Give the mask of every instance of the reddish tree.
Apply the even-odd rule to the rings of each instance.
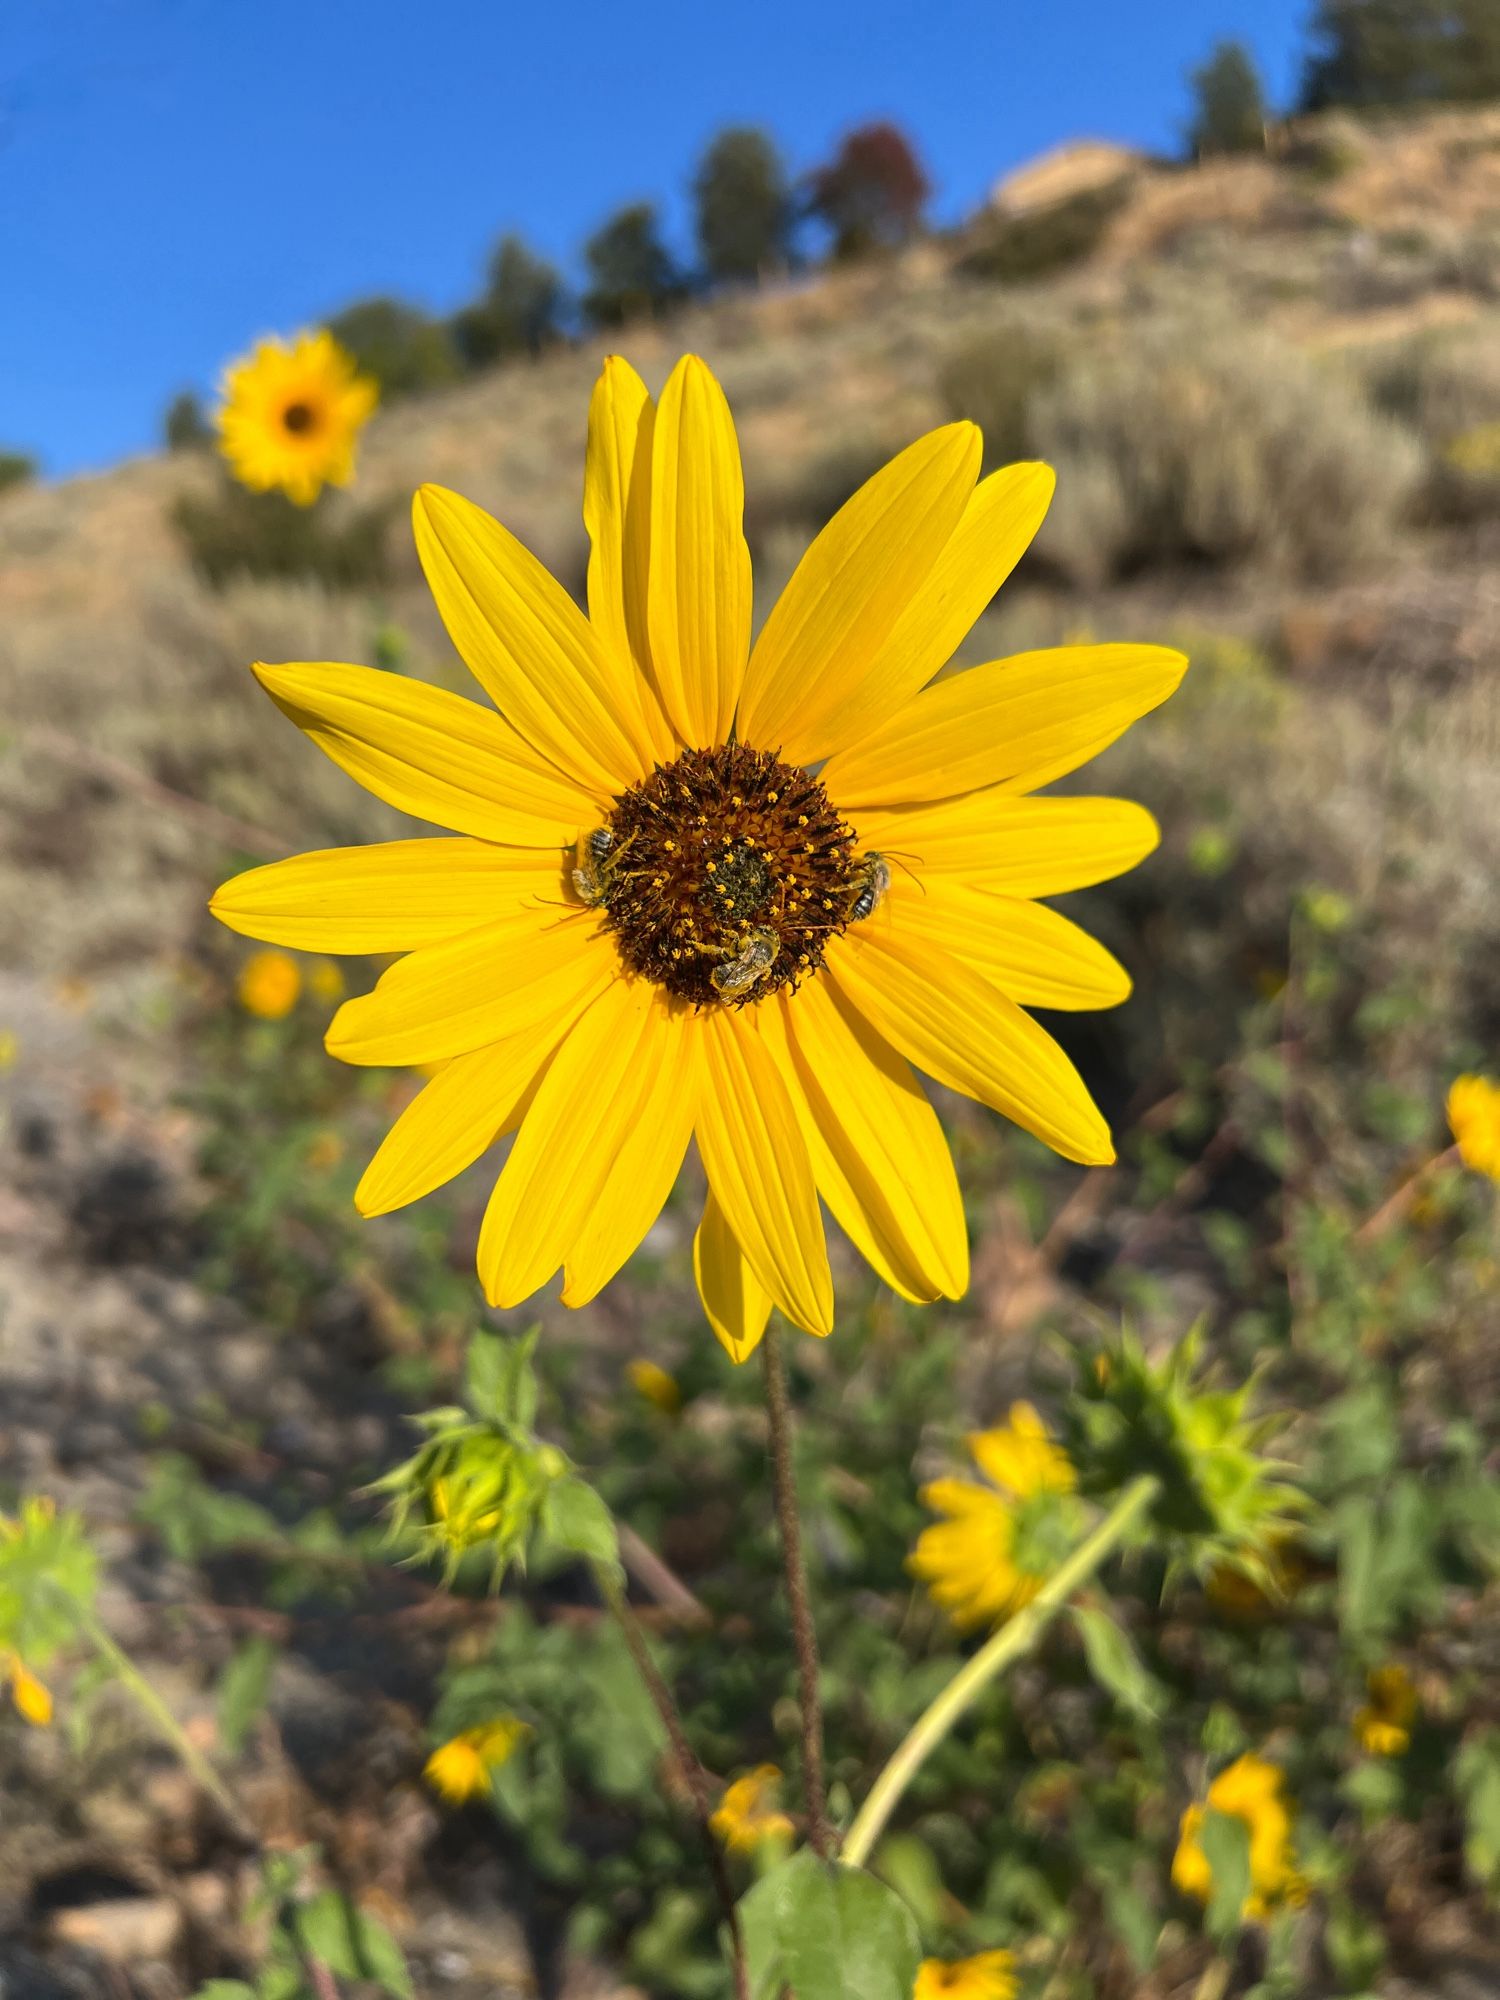
[[[861,126],[846,136],[833,160],[810,175],[809,208],[833,230],[835,256],[848,256],[905,242],[918,230],[931,186],[910,142],[896,125],[883,121]]]

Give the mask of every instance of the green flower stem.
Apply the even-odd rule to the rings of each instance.
[[[921,1765],[953,1727],[984,1686],[1029,1649],[1053,1617],[1123,1539],[1159,1493],[1160,1483],[1153,1475],[1145,1475],[1130,1483],[1109,1513],[1058,1568],[1030,1604],[999,1628],[929,1705],[880,1774],[855,1818],[841,1855],[849,1866],[864,1866],[891,1815]]]
[[[235,1827],[243,1826],[244,1820],[235,1800],[208,1758],[193,1744],[165,1702],[92,1611],[74,1612],[80,1631],[151,1720],[204,1792],[214,1799]]]

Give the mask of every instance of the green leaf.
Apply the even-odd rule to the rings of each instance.
[[[215,1979],[199,1988],[191,2000],[256,2000],[255,1989],[243,1981]]]
[[[614,1565],[618,1562],[618,1541],[614,1521],[604,1500],[580,1478],[570,1474],[553,1481],[547,1492],[542,1512],[542,1528],[558,1548],[588,1561]]]
[[[1211,1808],[1205,1814],[1197,1837],[1212,1873],[1212,1886],[1206,1919],[1208,1928],[1217,1939],[1230,1936],[1241,1928],[1243,1909],[1251,1894],[1250,1829],[1240,1817],[1221,1813]]]
[[[271,1678],[278,1656],[276,1647],[263,1636],[254,1636],[234,1653],[220,1677],[217,1690],[217,1721],[219,1737],[226,1750],[233,1756],[242,1748],[251,1728],[266,1706]]]
[[[403,1956],[387,1929],[337,1892],[328,1889],[297,1909],[295,1919],[299,1939],[308,1954],[326,1966],[336,1977],[371,1980],[400,2000],[413,2000],[413,1991]]]
[[[512,1424],[529,1431],[534,1425],[537,1406],[537,1386],[532,1356],[541,1328],[533,1327],[517,1340],[486,1331],[475,1332],[467,1352],[465,1377],[466,1399],[474,1414],[488,1421]]]
[[[1087,1606],[1075,1605],[1071,1612],[1081,1636],[1090,1670],[1096,1680],[1131,1714],[1144,1721],[1156,1720],[1166,1711],[1167,1691],[1144,1667],[1122,1627],[1107,1613]]]
[[[870,1874],[819,1858],[805,1849],[762,1879],[739,1904],[755,2000],[775,1993],[778,1983],[790,1986],[797,2000],[910,2000],[921,1956],[920,1940],[911,1912],[894,1892]]]
[[[1477,1882],[1488,1889],[1500,1884],[1500,1730],[1492,1727],[1465,1745],[1455,1759],[1454,1773],[1465,1814],[1464,1856],[1469,1870]]]

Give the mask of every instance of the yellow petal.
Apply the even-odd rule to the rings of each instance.
[[[760,1283],[787,1317],[810,1332],[826,1335],[833,1323],[832,1283],[810,1158],[787,1089],[749,1010],[733,1012],[717,1008],[700,1017],[701,1047],[696,1135],[706,1174],[728,1225]]]
[[[989,894],[963,883],[935,877],[921,887],[898,880],[870,923],[890,923],[923,950],[931,944],[966,962],[1020,1005],[1072,1010],[1109,1007],[1122,1003],[1132,990],[1129,976],[1112,954],[1069,919],[1039,903]]]
[[[744,489],[738,442],[721,386],[698,356],[680,359],[663,391],[653,426],[650,490],[649,633],[656,688],[669,717],[686,743],[705,748],[727,740],[745,671],[751,620],[751,564],[743,532]]]
[[[650,770],[655,755],[643,716],[643,700],[649,696],[627,657],[615,658],[571,599],[531,552],[483,510],[444,488],[428,485],[418,490],[413,515],[418,553],[440,613],[456,649],[509,722],[550,762],[599,795],[619,793]]]
[[[1010,790],[1030,791],[1087,761],[1173,692],[1187,667],[1184,655],[1161,647],[1118,644],[1047,649],[977,666],[926,689],[853,749],[831,758],[821,775],[831,795],[843,809],[939,799],[1004,782]]]
[[[579,914],[543,924],[535,913],[523,912],[451,940],[412,953],[385,973],[371,993],[344,1002],[330,1026],[324,1044],[337,1059],[360,1065],[406,1065],[442,1061],[522,1033],[545,1033],[549,1023],[603,990],[618,974],[618,954],[591,915]]]
[[[925,1303],[941,1295],[958,1298],[968,1283],[968,1251],[961,1195],[947,1145],[937,1118],[909,1067],[827,981],[815,980],[762,1006],[765,1032],[778,1052],[809,1150],[818,1189],[842,1228],[886,1283],[908,1298]]]
[[[694,1243],[694,1267],[700,1298],[711,1327],[736,1365],[745,1361],[758,1346],[768,1321],[773,1302],[748,1265],[710,1188]]]
[[[587,583],[590,622],[612,654],[621,661],[632,661],[643,681],[651,681],[651,662],[647,631],[647,604],[653,404],[641,378],[623,357],[607,356],[590,403],[584,489],[584,519],[591,546]],[[669,763],[679,748],[657,702],[644,703],[658,758]]]
[[[546,903],[563,901],[563,858],[557,847],[534,849],[500,846],[464,837],[390,842],[312,852],[244,872],[223,885],[209,902],[211,912],[238,933],[290,948],[335,953],[405,952],[456,935],[528,905],[542,912]]]
[[[515,1128],[535,1077],[574,1016],[564,1011],[554,1017],[543,1032],[521,1034],[450,1060],[407,1105],[373,1157],[356,1190],[354,1203],[362,1215],[377,1216],[414,1202],[463,1172],[502,1134]]]
[[[902,451],[855,494],[813,541],[759,635],[746,676],[738,728],[739,737],[758,746],[777,748],[792,762],[814,762],[847,738],[841,723],[870,666],[928,577],[961,519],[979,470],[981,439],[974,425],[960,422],[935,430]]]
[[[489,1304],[505,1308],[520,1303],[559,1270],[583,1232],[616,1156],[639,1113],[642,1092],[631,1086],[648,1054],[654,1012],[665,1003],[650,982],[617,978],[577,1020],[547,1067],[486,1210],[479,1242],[479,1275]]]
[[[256,664],[254,674],[280,708],[336,763],[380,799],[416,817],[485,839],[524,846],[560,845],[571,842],[595,815],[595,802],[585,787],[546,763],[503,718],[465,698],[391,672],[338,663]]]
[[[935,563],[835,717],[836,729],[828,741],[828,751],[849,747],[889,719],[950,660],[1029,546],[1045,516],[1056,482],[1050,466],[1025,461],[999,470],[980,482],[969,497],[957,525]]]
[[[1029,898],[1058,895],[1105,881],[1133,867],[1159,844],[1159,828],[1149,812],[1130,801],[1108,798],[1019,796],[997,787],[934,804],[861,811],[858,830],[861,848],[891,853],[921,879],[930,871],[960,876],[992,892]]]
[[[692,1133],[695,1102],[696,1028],[690,1010],[674,1005],[658,990],[652,1000],[627,1086],[634,1094],[634,1106],[622,1138],[616,1144],[604,1179],[582,1225],[568,1249],[562,1301],[566,1306],[581,1306],[596,1296],[636,1249],[659,1216],[681,1168]]]
[[[911,939],[902,929],[871,924],[846,933],[829,952],[828,969],[848,998],[901,1053],[933,1078],[1002,1112],[1065,1157],[1087,1164],[1107,1164],[1115,1158],[1109,1132],[1072,1063],[1053,1039],[992,983],[937,946]]]

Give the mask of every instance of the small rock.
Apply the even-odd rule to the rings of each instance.
[[[91,1952],[113,1964],[127,1966],[168,1956],[180,1941],[184,1926],[183,1913],[176,1903],[164,1897],[119,1898],[58,1910],[49,1920],[48,1931],[55,1941]]]

